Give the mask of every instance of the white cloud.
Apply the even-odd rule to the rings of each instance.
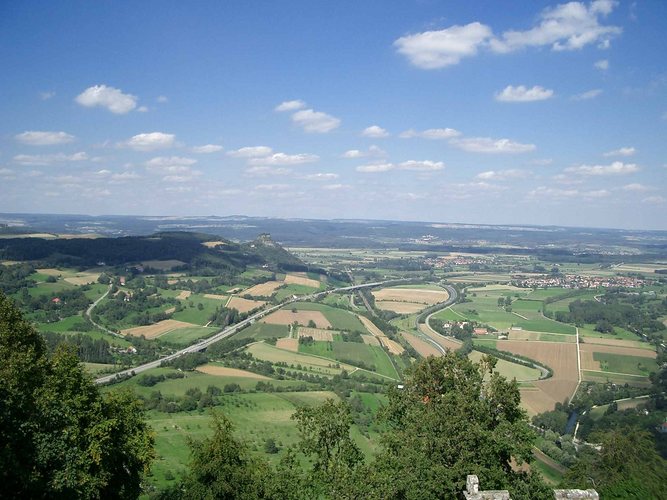
[[[168,98],[166,96],[162,95],[161,95],[157,97],[156,100],[159,103],[166,103],[168,102]]]
[[[426,130],[418,131],[411,129],[407,130],[398,135],[399,137],[404,139],[417,137],[434,140],[439,140],[450,139],[461,135],[460,131],[450,128],[434,128]]]
[[[295,111],[304,108],[306,105],[306,103],[300,100],[292,100],[290,101],[285,101],[280,104],[274,108],[274,111],[279,112]]]
[[[506,153],[510,154],[530,152],[535,150],[536,146],[532,144],[524,144],[512,141],[508,139],[496,139],[480,137],[473,137],[471,138],[457,138],[450,141],[451,144],[465,151],[480,153]]]
[[[356,171],[364,173],[376,173],[389,171],[394,169],[396,167],[391,163],[376,163],[372,164],[363,165],[356,167]]]
[[[356,158],[373,157],[378,157],[385,156],[386,152],[377,146],[372,144],[367,151],[356,150],[349,150],[341,155],[343,158],[352,159]]]
[[[312,109],[303,109],[292,114],[292,121],[303,128],[305,132],[314,133],[326,133],[332,131],[340,126],[341,120],[323,112],[315,111]]]
[[[111,175],[112,182],[113,181],[118,182],[122,182],[131,180],[135,180],[141,178],[141,177],[142,176],[135,172],[124,172],[120,173],[116,173]]]
[[[603,156],[608,157],[617,156],[621,156],[625,157],[632,156],[636,153],[636,149],[633,147],[621,147],[621,148],[604,153]]]
[[[226,152],[228,153],[226,154],[233,157],[242,158],[249,158],[264,157],[270,155],[273,151],[272,147],[264,146],[254,146],[250,147],[243,147],[239,149]]]
[[[440,170],[445,168],[444,162],[439,162],[427,160],[409,160],[396,164],[387,162],[379,163],[374,163],[363,165],[356,167],[356,171],[364,173],[375,173],[386,172],[392,170],[397,170],[420,171],[424,172]]]
[[[498,180],[515,179],[519,179],[528,177],[531,173],[528,171],[517,169],[506,169],[508,170],[490,171],[482,172],[476,175],[476,178],[482,180]]]
[[[54,91],[42,91],[44,92],[40,92],[39,95],[41,100],[48,100],[52,98],[56,95],[56,92]]]
[[[149,108],[146,106],[141,106],[137,108],[137,111],[140,112],[144,113],[149,111]]]
[[[61,131],[56,132],[52,131],[26,131],[15,136],[15,139],[19,142],[23,144],[35,146],[44,146],[64,144],[72,142],[75,140],[75,136]]]
[[[657,196],[651,196],[647,197],[642,200],[643,203],[654,204],[662,204],[666,202],[667,202],[667,198],[666,198],[662,196],[655,195]]]
[[[403,170],[424,171],[429,171],[442,170],[445,166],[443,162],[436,162],[428,160],[417,161],[415,160],[409,160],[399,164],[398,168]]]
[[[288,175],[292,173],[292,170],[285,168],[276,168],[268,166],[255,166],[246,169],[244,173],[249,176],[263,176]]]
[[[223,150],[223,146],[212,144],[205,145],[192,147],[192,151],[197,154],[208,154],[218,152]]]
[[[600,24],[600,18],[607,16],[612,11],[616,4],[614,0],[596,0],[587,5],[582,2],[570,2],[545,9],[540,16],[540,24],[526,31],[516,31],[512,30],[504,32],[501,37],[491,40],[490,46],[493,51],[500,53],[507,53],[530,47],[550,46],[553,51],[578,50],[590,44],[597,43],[599,48],[607,48],[612,37],[619,35],[623,30],[619,27]]]
[[[640,184],[641,183],[630,183],[632,184],[627,184],[621,187],[620,189],[625,191],[634,192],[644,192],[649,191],[654,189],[654,188]]]
[[[523,85],[516,86],[509,85],[500,92],[495,95],[495,100],[503,102],[531,102],[545,100],[551,98],[554,94],[553,90],[544,88],[540,86],[534,86],[530,88]]]
[[[576,189],[564,189],[541,186],[527,193],[527,197],[532,199],[536,198],[540,199],[545,198],[553,198],[557,199],[566,198],[570,198],[580,196],[580,191]]]
[[[490,39],[492,32],[489,27],[478,22],[474,22],[463,26],[456,25],[445,29],[436,31],[429,31],[405,36],[398,39],[393,44],[399,53],[407,57],[412,64],[422,69],[436,69],[459,63],[462,58],[476,55],[480,47]]]
[[[340,177],[339,176],[339,175],[335,173],[317,173],[315,174],[310,174],[303,177],[307,180],[322,181],[334,180]]]
[[[364,129],[361,133],[362,136],[372,138],[384,138],[389,136],[389,133],[383,128],[377,125],[373,125]]]
[[[175,134],[168,134],[160,132],[152,132],[150,133],[146,133],[138,134],[129,139],[124,145],[133,149],[140,151],[148,151],[173,147],[175,143]]]
[[[319,156],[311,154],[296,154],[292,155],[283,153],[275,153],[268,156],[249,159],[248,164],[251,165],[282,166],[293,165],[298,165],[316,162],[319,160]]]
[[[545,158],[541,159],[535,159],[530,161],[530,164],[540,166],[547,166],[552,164],[553,163],[553,159],[549,158]]]
[[[572,96],[572,98],[571,99],[576,101],[587,100],[593,99],[599,96],[603,92],[602,89],[591,89],[593,90],[586,91],[582,93]]]
[[[593,165],[595,166],[584,165],[573,167],[569,167],[564,170],[567,172],[587,176],[624,175],[634,173],[640,170],[636,164],[627,164],[617,161],[607,165]]]
[[[289,189],[291,186],[287,184],[262,184],[255,186],[254,190],[271,191],[281,191]]]
[[[144,163],[149,172],[164,176],[162,179],[165,182],[186,182],[191,180],[195,177],[201,175],[201,171],[193,170],[192,167],[198,161],[192,158],[172,156],[173,157],[155,157]]]
[[[87,153],[83,152],[78,152],[70,155],[62,153],[43,155],[30,155],[20,154],[13,157],[13,160],[17,163],[28,166],[47,166],[55,163],[74,162],[89,160]]]
[[[605,59],[595,61],[594,66],[596,68],[604,71],[608,70],[609,66],[609,61]]]
[[[136,96],[129,94],[125,94],[119,89],[113,87],[109,87],[105,85],[97,85],[88,88],[76,97],[75,101],[79,104],[86,107],[103,107],[115,114],[125,114],[136,108],[138,100]]]
[[[324,185],[323,184],[322,189],[329,190],[337,190],[350,189],[349,185],[338,183],[334,183],[336,184],[330,184]]]

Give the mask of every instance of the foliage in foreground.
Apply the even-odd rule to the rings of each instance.
[[[87,374],[83,372],[75,353],[71,349],[59,348],[50,358],[44,341],[5,296],[0,293],[0,441],[0,498],[136,498],[141,490],[141,478],[153,459],[153,437],[144,419],[141,403],[128,392],[112,392],[102,395]]]
[[[452,353],[440,358],[429,358],[413,368],[402,389],[393,390],[381,417],[386,429],[382,437],[382,449],[373,461],[365,464],[362,454],[350,437],[352,420],[347,403],[329,400],[320,406],[299,408],[294,416],[302,438],[296,449],[288,449],[275,470],[251,455],[245,444],[234,438],[231,425],[223,415],[213,414],[213,437],[192,444],[193,456],[188,475],[180,484],[162,494],[161,498],[420,498],[456,498],[464,488],[467,474],[477,474],[485,488],[510,489],[513,498],[551,498],[552,494],[537,475],[515,471],[509,462],[529,459],[534,436],[519,405],[518,386],[495,373],[484,382],[484,375],[494,367],[488,360],[477,365]],[[309,465],[305,469],[296,457],[300,453],[307,457]]]

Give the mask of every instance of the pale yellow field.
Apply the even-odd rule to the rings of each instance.
[[[582,343],[580,346],[581,353],[587,352],[596,353],[594,352],[632,356],[643,357],[655,359],[658,354],[654,351],[645,349],[630,347],[623,347],[617,346]]]
[[[521,331],[510,331],[508,335],[509,340],[518,340],[537,341],[542,340],[543,336],[548,336],[552,339],[557,338],[560,340],[558,341],[576,343],[576,336],[572,335],[537,332],[523,330]]]
[[[50,276],[54,276],[57,277],[63,274],[63,271],[57,269],[51,268],[42,268],[40,269],[36,269],[37,272],[43,274]]]
[[[420,331],[443,348],[448,349],[455,351],[461,347],[463,343],[452,337],[446,337],[439,334],[432,329],[425,323],[418,323],[418,327]]]
[[[260,321],[271,324],[288,325],[296,322],[300,325],[307,325],[311,320],[315,323],[317,328],[321,328],[325,329],[331,327],[331,323],[326,318],[320,311],[302,311],[292,312],[291,310],[281,309],[265,317]]]
[[[196,371],[211,375],[230,377],[240,377],[264,380],[270,380],[270,378],[265,376],[248,371],[234,368],[224,367],[216,365],[207,364],[202,366],[197,367]]]
[[[294,352],[298,352],[298,339],[288,338],[279,338],[276,343],[276,347],[290,351]]]
[[[399,355],[403,353],[405,349],[398,343],[388,338],[372,321],[365,317],[360,315],[357,315],[358,318],[362,323],[367,330],[377,338],[381,345],[385,347],[393,354]]]
[[[176,308],[175,307],[171,307],[165,310],[166,315],[167,314],[171,314],[175,312]]]
[[[153,339],[171,331],[181,328],[191,328],[197,326],[190,323],[188,323],[171,319],[167,319],[151,325],[130,328],[121,331],[121,334],[126,335],[139,336],[143,335],[147,339]]]
[[[243,295],[247,294],[253,296],[266,297],[270,297],[277,288],[284,284],[277,281],[269,281],[251,287],[247,289],[242,292]]]
[[[213,294],[204,294],[204,297],[216,300],[224,301],[225,302],[227,301],[229,297],[227,295]]]
[[[376,336],[362,334],[362,338],[365,344],[377,346],[381,345],[380,344]]]
[[[141,263],[144,267],[148,267],[159,270],[164,271],[168,271],[175,267],[185,265],[186,263],[179,260],[172,259],[170,260],[148,260]]]
[[[191,291],[187,290],[182,290],[176,297],[176,299],[181,300],[186,300],[192,293]],[[176,282],[178,281],[177,279]]]
[[[377,291],[372,292],[376,300],[383,301],[411,302],[432,305],[437,303],[446,301],[450,295],[444,290],[440,291],[436,290],[400,288],[384,288]]]
[[[84,273],[78,273],[74,276],[65,278],[64,281],[68,282],[68,283],[80,286],[80,285],[84,285],[92,283],[96,283],[101,273],[82,272]]]
[[[319,329],[315,328],[303,327],[298,327],[298,338],[306,337],[310,337],[316,341],[333,341],[333,333],[339,333],[332,330]]]
[[[314,288],[319,288],[320,282],[316,280],[302,276],[294,274],[286,274],[284,281],[287,284],[291,284],[302,285]]]
[[[267,303],[263,301],[258,301],[250,300],[239,297],[232,297],[227,304],[227,308],[232,308],[237,309],[240,313],[244,313],[263,306]]]
[[[214,248],[217,246],[222,245],[226,245],[226,243],[222,241],[212,241],[208,242],[202,242],[202,245],[208,248]]]
[[[401,334],[420,355],[424,357],[433,356],[442,356],[441,352],[430,343],[420,338],[413,334],[406,332],[402,332]]]
[[[646,342],[630,340],[619,339],[605,338],[589,337],[585,337],[581,342],[582,346],[584,343],[589,344],[606,345],[620,347],[624,347],[642,349],[653,350],[652,345]]]
[[[425,305],[420,303],[405,302],[393,301],[375,301],[375,306],[382,310],[386,310],[394,312],[401,314],[409,314],[419,312],[424,309]]]

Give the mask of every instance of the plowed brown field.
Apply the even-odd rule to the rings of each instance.
[[[239,297],[232,297],[227,304],[226,308],[232,308],[237,309],[240,313],[244,313],[263,306],[267,303],[263,301],[258,301],[250,300]]]
[[[441,352],[430,343],[420,338],[413,334],[406,332],[402,332],[401,334],[420,355],[424,357],[433,356],[442,356]]]
[[[170,319],[161,321],[152,325],[130,328],[121,331],[121,334],[126,335],[139,336],[143,335],[147,339],[152,339],[171,331],[181,328],[192,328],[197,326],[190,323]]]
[[[325,329],[331,327],[331,323],[326,318],[320,311],[302,311],[292,312],[291,310],[281,309],[265,317],[260,321],[270,324],[289,325],[296,322],[300,325],[307,325],[311,319],[316,324],[317,328],[323,328]]]

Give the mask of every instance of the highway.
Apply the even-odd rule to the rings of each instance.
[[[289,299],[279,304],[258,312],[240,322],[225,328],[207,339],[202,339],[197,343],[180,350],[174,353],[156,360],[106,376],[99,378],[94,381],[98,384],[103,384],[111,382],[117,377],[133,376],[140,373],[160,366],[163,362],[175,359],[185,354],[202,351],[214,343],[229,337],[263,317],[281,308],[287,304],[300,301],[309,301],[331,293],[351,291],[363,288],[369,288],[401,282],[406,280],[389,280],[387,281],[375,282],[338,288]]]

